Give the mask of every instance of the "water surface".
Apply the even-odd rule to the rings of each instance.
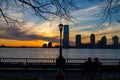
[[[0,55],[1,59],[2,57],[17,58],[57,58],[59,54],[59,48],[0,48]],[[117,59],[115,58],[119,59],[120,57],[120,49],[75,49],[72,48],[68,49],[63,49],[63,56],[66,58],[86,58],[90,57],[95,58],[95,57],[104,58],[110,58]]]

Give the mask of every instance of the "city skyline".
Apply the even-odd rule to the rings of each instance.
[[[13,25],[9,27],[5,22],[0,22],[0,45],[5,44],[3,45],[12,46],[35,46],[40,47],[45,43],[50,42],[48,41],[53,42],[53,46],[55,46],[59,44],[59,30],[58,26],[61,22],[64,25],[69,25],[69,31],[70,29],[69,38],[70,45],[75,45],[75,35],[77,34],[81,34],[82,36],[82,43],[88,43],[91,41],[89,40],[90,34],[94,34],[97,35],[96,40],[97,41],[99,41],[100,40],[102,36],[106,36],[109,41],[108,42],[110,45],[112,42],[111,36],[118,35],[116,36],[120,37],[120,23],[114,20],[110,26],[108,26],[108,22],[106,22],[100,27],[98,27],[98,25],[101,20],[102,19],[95,16],[96,12],[102,11],[101,10],[102,5],[103,7],[103,2],[100,2],[99,0],[91,2],[84,2],[84,0],[81,0],[79,4],[81,6],[79,10],[72,11],[70,14],[72,16],[76,19],[72,21],[74,22],[70,22],[66,20],[59,18],[58,18],[55,20],[51,21],[41,20],[37,17],[30,14],[29,13],[25,14],[18,12],[12,9],[9,10],[7,14],[15,19],[19,19],[23,21],[22,27],[18,28],[17,27]],[[51,16],[50,17],[51,19]],[[120,40],[119,41],[120,43]]]
[[[74,41],[75,39],[74,43],[73,41],[72,44],[73,45],[69,45],[69,34],[70,33],[69,30],[69,25],[63,25],[65,26],[67,27],[63,29],[63,40],[62,38],[63,42],[62,40],[63,44],[62,42],[64,48],[68,48],[68,44],[69,46],[76,46],[76,45],[78,42],[78,46],[80,46],[80,44],[91,44],[91,45],[93,49],[95,45],[98,41],[99,44],[100,40],[104,39],[102,40],[104,40],[105,37],[106,39],[106,43],[104,43],[108,45],[113,44],[120,44],[119,40],[119,36],[117,35],[115,35],[111,36],[108,40],[106,36],[103,36],[99,37],[99,40],[96,40],[96,36],[97,38],[96,34],[93,34],[93,33],[88,36],[87,35],[88,41],[87,43],[83,43],[85,42],[83,40],[87,37],[82,37],[82,35],[80,34],[76,34]],[[38,45],[30,46],[28,46],[28,47],[39,47],[43,47],[44,44],[49,45],[47,44],[52,43],[52,47],[59,46],[59,42],[57,43],[55,43],[51,41],[43,41],[43,45],[42,43],[41,46],[40,45],[36,46]],[[23,44],[25,45],[18,46],[14,46],[17,47],[26,46],[28,45]],[[65,40],[64,42],[64,38],[65,38],[68,39],[68,40]],[[1,44],[2,45],[9,46],[9,45]],[[15,45],[10,45],[12,47],[13,46]],[[66,31],[67,29],[67,33],[66,35]],[[111,43],[109,43],[110,40]],[[29,44],[31,43],[29,42],[28,42]],[[77,42],[75,41],[77,40]],[[66,37],[67,35],[67,38]]]
[[[82,37],[81,39],[82,35],[78,34],[77,33],[75,37],[75,41],[74,44],[76,45],[68,45],[69,44],[69,40],[68,39],[68,43],[66,40],[64,44],[64,39],[63,37],[62,46],[64,48],[93,48],[91,49],[98,48],[120,48],[120,46],[119,37],[116,35],[115,35],[111,37],[112,41],[112,44],[107,44],[108,40],[106,37],[107,36],[103,36],[99,39],[101,40],[95,41],[96,39],[96,35],[94,34],[90,34],[89,39],[90,43],[82,43]],[[40,48],[59,48],[59,45],[54,46],[53,43],[54,42],[49,41],[45,43],[38,47],[38,48],[42,47]],[[23,48],[28,48],[26,47],[30,48],[29,47],[33,48],[38,46],[7,46],[3,44],[1,45],[0,46],[1,47],[16,47],[20,48],[18,47]],[[66,37],[69,39],[68,36]],[[66,45],[65,43],[67,43],[67,46]],[[68,25],[67,27],[69,27]]]

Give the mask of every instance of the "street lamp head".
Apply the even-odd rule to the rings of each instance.
[[[60,32],[62,32],[63,26],[63,24],[59,24],[59,28]]]

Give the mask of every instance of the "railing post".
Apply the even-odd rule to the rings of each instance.
[[[28,59],[26,58],[25,63],[27,66],[28,60]]]
[[[1,62],[1,57],[0,59],[0,64]]]

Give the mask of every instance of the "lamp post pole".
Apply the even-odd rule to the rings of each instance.
[[[59,25],[60,35],[60,46],[59,53],[60,51],[59,56],[60,57],[62,57],[62,33],[63,25],[61,24]]]
[[[62,55],[62,34],[63,24],[59,24],[60,37],[60,42],[59,55],[57,59],[56,60],[56,65],[59,67],[64,67],[65,65],[65,60],[63,56]]]

